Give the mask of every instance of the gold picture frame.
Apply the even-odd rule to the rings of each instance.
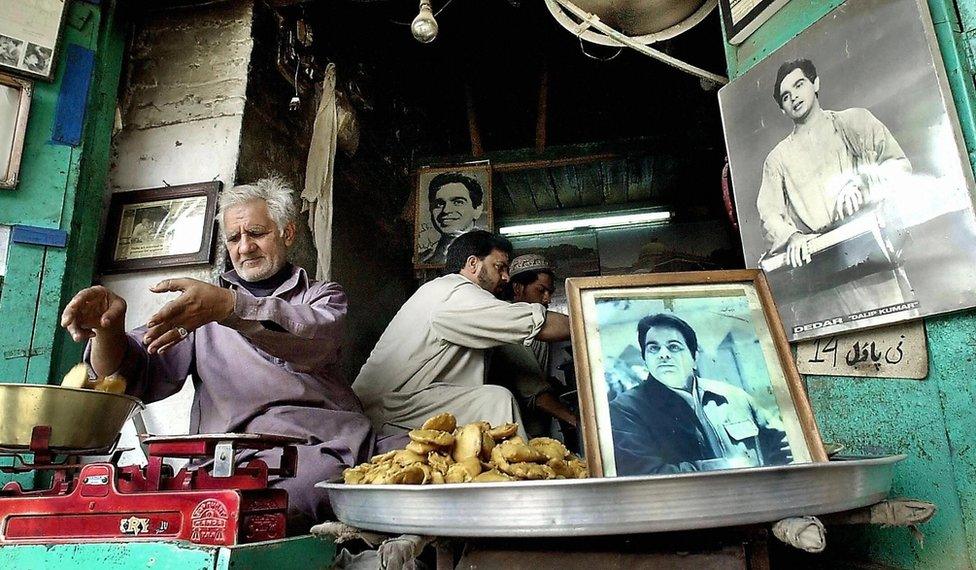
[[[0,72],[0,188],[15,188],[18,182],[33,88],[33,82]]]
[[[816,422],[763,274],[757,269],[569,278],[567,284],[575,367],[581,407],[581,430],[590,476],[645,475],[824,461],[828,460]]]

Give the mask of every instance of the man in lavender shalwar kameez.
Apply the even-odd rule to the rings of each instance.
[[[331,515],[326,494],[313,484],[339,476],[343,469],[368,459],[374,448],[369,419],[340,371],[340,344],[347,300],[339,284],[311,281],[304,270],[286,263],[286,253],[295,238],[295,209],[290,190],[277,179],[264,179],[251,186],[236,186],[221,195],[220,220],[224,238],[235,270],[222,275],[223,288],[191,279],[166,279],[151,289],[155,292],[181,291],[181,295],[152,316],[146,326],[124,333],[125,301],[101,285],[80,291],[66,307],[61,321],[76,340],[92,339],[85,355],[92,375],[103,377],[117,372],[128,380],[127,392],[149,403],[177,393],[189,376],[196,388],[191,416],[191,433],[251,432],[299,436],[308,442],[298,447],[298,474],[293,478],[275,480],[272,485],[289,491],[289,528],[299,532]],[[257,453],[275,465],[275,453]]]

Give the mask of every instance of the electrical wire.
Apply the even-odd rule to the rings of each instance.
[[[452,0],[447,0],[443,6],[435,13],[431,16],[435,18],[454,1]],[[389,22],[399,25],[410,26],[413,22],[401,22],[396,20],[390,19]]]

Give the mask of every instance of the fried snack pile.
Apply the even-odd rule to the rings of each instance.
[[[125,393],[127,383],[124,377],[118,374],[114,374],[106,377],[101,377],[94,380],[89,379],[88,374],[88,370],[85,364],[81,363],[74,366],[64,377],[61,383],[63,387],[81,388],[112,393],[121,394]]]
[[[552,438],[541,437],[525,442],[521,437],[515,436],[519,425],[512,423],[493,427],[487,422],[478,422],[458,427],[454,416],[449,413],[442,413],[427,420],[421,428],[409,432],[410,443],[404,448],[375,456],[367,463],[345,470],[343,474],[345,484],[433,484],[579,478],[587,477],[586,466],[579,458],[569,452],[562,443]]]

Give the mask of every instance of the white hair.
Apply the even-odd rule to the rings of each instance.
[[[276,175],[261,179],[252,184],[235,186],[221,193],[219,200],[218,222],[223,232],[224,226],[224,214],[230,208],[241,205],[253,200],[262,200],[266,203],[269,214],[282,236],[288,223],[294,221],[297,215],[297,208],[293,196],[293,191],[286,181],[280,176]]]

